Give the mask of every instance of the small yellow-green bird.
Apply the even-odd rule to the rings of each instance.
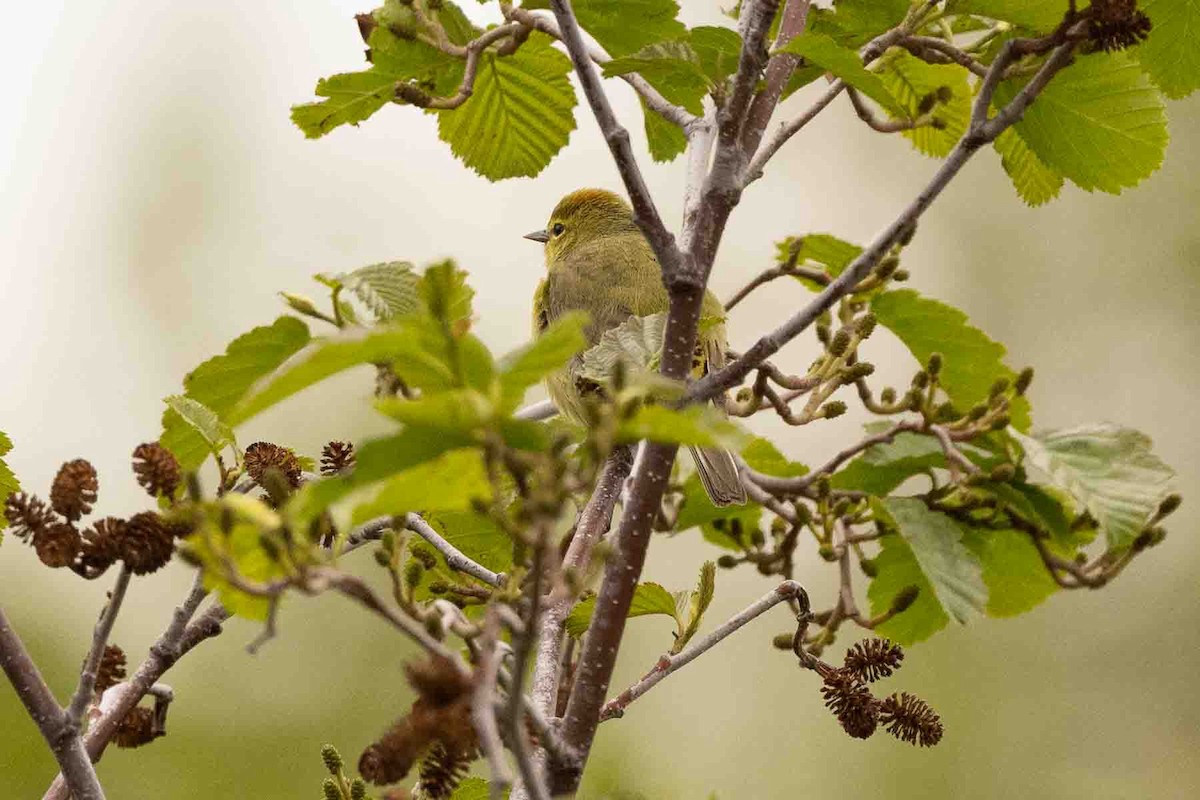
[[[544,244],[547,274],[536,289],[533,307],[535,337],[563,313],[580,310],[590,313],[591,322],[585,333],[590,346],[597,344],[603,333],[633,316],[644,316],[668,311],[669,297],[662,283],[659,264],[648,242],[634,221],[631,208],[620,196],[602,189],[582,189],[566,195],[553,210],[547,226],[524,237]],[[713,503],[719,506],[744,503],[746,496],[733,455],[725,449],[691,448],[701,482]],[[572,372],[576,362],[547,380],[548,392],[561,414],[582,424],[581,401]],[[695,365],[697,376],[724,365],[726,332],[723,322],[703,328],[698,344]],[[724,310],[719,300],[708,291],[702,305],[702,317],[724,319]]]

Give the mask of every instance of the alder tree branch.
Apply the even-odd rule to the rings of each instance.
[[[769,59],[765,73],[765,87],[755,96],[748,113],[747,124],[743,136],[742,147],[747,156],[752,155],[757,149],[766,127],[773,115],[788,81],[801,57],[790,53],[778,52],[805,29],[811,0],[787,0],[781,15],[779,28],[772,49],[776,51]]]
[[[497,607],[492,605],[488,610],[479,641],[479,659],[476,667],[477,675],[472,697],[472,720],[480,742],[480,748],[488,762],[490,771],[489,794],[491,800],[502,800],[513,781],[512,773],[505,759],[496,716],[495,699],[500,658],[497,647],[500,622]]]
[[[81,740],[78,726],[70,725],[66,712],[61,708],[4,612],[0,607],[0,665],[29,715],[38,728],[65,776],[64,787],[68,787],[75,800],[104,800],[105,795]]]
[[[99,667],[115,621],[118,615],[132,575],[127,565],[122,564],[118,577],[95,627],[92,644],[84,663],[76,690],[66,710],[68,725],[72,728],[78,730],[82,722],[83,716],[92,699]]]
[[[711,632],[675,655],[664,654],[650,671],[637,682],[623,691],[612,700],[605,704],[601,713],[601,721],[621,717],[628,706],[664,679],[711,649],[740,628],[781,602],[797,600],[803,609],[807,607],[807,594],[798,582],[787,580]]]
[[[502,573],[495,573],[465,555],[430,526],[426,520],[414,513],[407,513],[403,519],[403,527],[417,534],[442,554],[450,568],[472,576],[494,587],[502,586],[508,578]]]

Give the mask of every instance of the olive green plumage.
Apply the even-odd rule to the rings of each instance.
[[[526,237],[544,243],[547,274],[536,289],[533,306],[535,335],[564,313],[579,310],[589,312],[591,321],[585,333],[590,347],[598,342],[603,333],[632,316],[644,316],[667,311],[669,302],[655,254],[634,221],[630,207],[617,195],[601,189],[581,189],[565,196],[555,208],[545,229]],[[701,480],[712,501],[720,505],[745,502],[745,496],[732,455],[726,450],[692,448]],[[572,373],[575,363],[546,381],[550,396],[562,414],[582,423],[581,402]],[[724,364],[725,330],[723,323],[704,326],[697,348],[696,376]],[[713,293],[706,291],[701,316],[723,319],[725,310]]]

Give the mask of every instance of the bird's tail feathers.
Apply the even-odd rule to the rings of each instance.
[[[741,481],[736,461],[732,453],[724,448],[708,448],[690,447],[689,449],[696,465],[698,475],[707,494],[714,504],[719,507],[744,504],[747,500],[746,491]]]

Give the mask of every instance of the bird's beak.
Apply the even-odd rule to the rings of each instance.
[[[550,238],[546,230],[542,229],[527,234],[522,237],[540,243],[546,243]]]

